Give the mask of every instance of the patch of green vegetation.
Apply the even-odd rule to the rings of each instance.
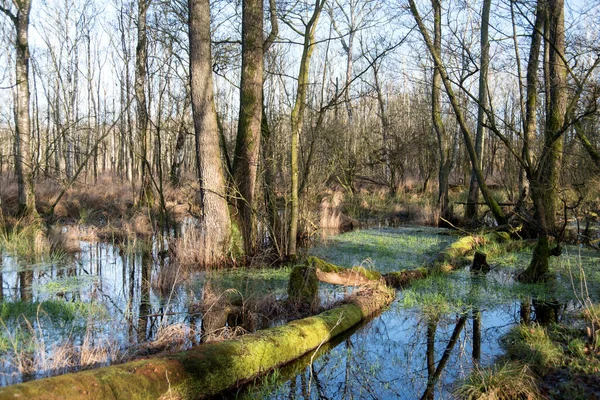
[[[526,325],[522,324],[513,328],[509,332],[503,339],[502,343],[505,348],[507,356],[511,359],[518,360],[529,365],[535,371],[541,373],[548,371],[551,368],[559,365],[562,361],[563,351],[550,337],[545,327],[536,324],[532,325]]]
[[[508,362],[502,364],[496,365],[490,368],[475,368],[471,373],[457,388],[453,393],[459,398],[474,400],[502,400],[525,399],[538,399],[542,397],[535,378],[531,371],[527,366],[517,362]]]
[[[419,267],[429,258],[433,256],[455,240],[455,238],[447,235],[440,235],[444,230],[432,228],[423,228],[405,227],[354,231],[332,237],[309,250],[311,254],[336,265],[349,268],[367,263],[376,271],[383,273],[405,269],[414,269]]]
[[[93,316],[97,318],[105,315],[106,311],[96,303],[72,302],[57,300],[50,300],[41,302],[26,302],[22,301],[10,302],[2,302],[0,305],[0,319],[6,323],[23,318],[29,321],[35,320],[39,317],[48,319],[53,322],[64,322],[62,323],[72,322],[78,318]]]
[[[78,276],[71,276],[59,279],[53,279],[53,280],[35,287],[40,293],[53,295],[58,294],[62,294],[77,291],[90,286],[99,279],[91,275],[82,275]]]
[[[18,221],[13,225],[8,225],[0,226],[0,249],[17,258],[23,260],[30,261],[39,259],[50,254],[50,245],[42,228],[39,223],[26,223],[23,221]]]
[[[291,266],[286,266],[279,268],[243,268],[228,270],[217,270],[207,272],[205,280],[218,290],[235,289],[230,293],[237,293],[245,298],[251,297],[262,296],[269,294],[282,297],[286,295]],[[204,284],[200,281],[199,284]]]
[[[230,240],[229,244],[228,253],[233,259],[238,259],[244,256],[244,245],[243,238],[242,234],[238,225],[235,221],[232,221],[230,229],[231,234],[230,236]]]

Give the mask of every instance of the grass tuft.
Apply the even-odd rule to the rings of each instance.
[[[538,325],[519,325],[514,328],[507,334],[503,340],[503,344],[506,348],[507,356],[512,359],[519,360],[530,365],[533,370],[539,373],[543,373],[551,368],[560,364],[563,354],[562,350],[557,344],[553,342],[545,328]]]
[[[473,400],[501,400],[524,399],[533,400],[542,398],[534,376],[528,366],[517,362],[507,362],[507,363],[488,368],[475,368],[471,373],[453,393],[459,398]]]

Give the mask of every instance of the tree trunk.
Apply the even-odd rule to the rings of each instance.
[[[483,4],[480,41],[481,51],[480,60],[479,83],[478,102],[479,100],[477,128],[475,143],[475,149],[479,164],[479,168],[483,169],[483,160],[484,140],[485,130],[484,126],[485,120],[485,110],[488,106],[488,96],[487,79],[489,63],[490,59],[489,54],[489,39],[488,34],[491,0],[484,0]],[[471,175],[469,193],[465,216],[469,219],[476,219],[478,209],[477,204],[479,200],[479,189],[477,183],[477,179],[474,170]]]
[[[564,0],[549,0],[547,4],[547,37],[551,44],[547,48],[549,52],[548,56],[547,73],[549,88],[547,104],[546,127],[544,137],[544,145],[531,184],[531,188],[534,205],[534,218],[537,224],[538,240],[529,266],[520,276],[521,280],[527,282],[536,282],[542,280],[547,276],[549,269],[549,256],[560,254],[560,242],[554,249],[550,248],[550,237],[556,234],[556,201],[563,142],[562,137],[565,118],[567,99],[567,93],[566,66],[564,62],[565,39],[564,32]]]
[[[16,31],[16,39],[15,46],[16,50],[15,67],[16,88],[15,115],[15,172],[17,177],[18,191],[18,205],[19,215],[37,217],[33,173],[33,161],[31,155],[30,137],[31,133],[31,122],[29,106],[30,102],[29,75],[29,54],[28,31],[31,6],[31,0],[14,1],[17,8],[16,14],[11,13],[8,9],[0,9],[14,24]]]
[[[291,116],[291,124],[292,132],[290,164],[291,164],[291,209],[288,248],[288,255],[295,258],[297,251],[297,241],[299,210],[299,165],[298,160],[299,144],[299,140],[302,130],[304,111],[306,104],[306,99],[309,82],[309,70],[310,62],[314,49],[314,39],[317,23],[322,9],[326,0],[315,0],[313,13],[305,28],[303,45],[303,49],[298,77],[298,83],[295,103]]]
[[[441,110],[441,74],[438,66],[434,64],[431,98],[432,106],[431,110],[432,122],[436,134],[438,145],[439,159],[438,180],[438,197],[437,201],[440,208],[440,216],[448,221],[453,218],[453,213],[450,206],[449,195],[449,177],[454,161],[454,148],[444,127]],[[441,54],[441,0],[432,0],[432,4],[434,19],[434,36],[433,45],[438,53]]]
[[[235,195],[237,208],[239,215],[238,219],[243,236],[245,253],[249,256],[254,253],[255,241],[253,210],[259,152],[260,148],[262,114],[263,58],[263,0],[247,0],[242,3],[242,59],[239,120],[236,144],[233,165],[233,179],[237,191]]]
[[[196,156],[198,175],[200,185],[199,196],[199,202],[202,209],[201,225],[204,255],[204,264],[208,265],[218,263],[224,259],[229,245],[231,223],[226,198],[225,183],[222,164],[216,113],[214,103],[212,71],[210,25],[210,8],[208,0],[189,0],[189,14],[190,71],[191,83],[192,107],[196,141]]]
[[[148,159],[149,125],[149,120],[146,93],[147,72],[146,68],[147,60],[147,25],[146,21],[147,11],[150,4],[151,0],[138,0],[138,15],[136,56],[135,65],[135,85],[137,128],[137,134],[140,146],[140,169],[141,185],[139,199],[139,205],[152,206],[154,203],[154,194],[152,188],[150,173],[150,163]]]

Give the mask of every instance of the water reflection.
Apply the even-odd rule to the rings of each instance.
[[[518,322],[518,302],[492,309],[448,315],[432,315],[419,310],[405,310],[396,299],[391,309],[358,328],[356,332],[341,338],[332,344],[333,348],[325,352],[321,349],[315,353],[311,353],[258,383],[245,389],[244,395],[234,394],[242,398],[270,398],[274,399],[293,398],[315,399],[320,398],[375,398],[421,399],[449,398],[456,382],[466,376],[472,368],[475,356],[482,365],[490,365],[501,351],[499,339],[514,324]]]
[[[104,364],[158,351],[166,347],[172,350],[188,348],[201,342],[217,339],[222,332],[238,325],[244,325],[243,331],[264,327],[271,320],[245,317],[240,309],[227,304],[213,308],[203,305],[203,298],[221,296],[222,287],[204,287],[205,282],[222,279],[217,273],[209,279],[206,274],[189,271],[185,273],[169,261],[164,240],[152,243],[117,244],[80,242],[81,252],[68,260],[42,262],[33,265],[25,264],[6,254],[0,254],[0,299],[2,303],[2,325],[0,329],[0,352],[3,361],[0,365],[0,386],[53,374],[58,369],[44,364],[57,364],[56,359],[64,353],[64,363],[75,366],[81,357],[75,354],[99,350],[106,356],[93,364]],[[1,345],[9,342],[16,337],[19,342],[10,346]],[[179,346],[175,348],[167,342],[173,338]],[[281,282],[282,291],[286,282]]]

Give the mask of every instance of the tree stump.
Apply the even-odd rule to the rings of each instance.
[[[484,273],[484,274],[489,272],[491,268],[490,267],[486,260],[487,256],[486,254],[480,251],[476,251],[474,255],[474,257],[473,262],[471,267],[471,271],[475,273]]]
[[[318,290],[319,281],[318,280],[315,268],[303,265],[296,265],[290,274],[288,286],[288,300],[290,303],[296,310],[305,312],[308,311],[313,311],[317,308],[319,303]]]

